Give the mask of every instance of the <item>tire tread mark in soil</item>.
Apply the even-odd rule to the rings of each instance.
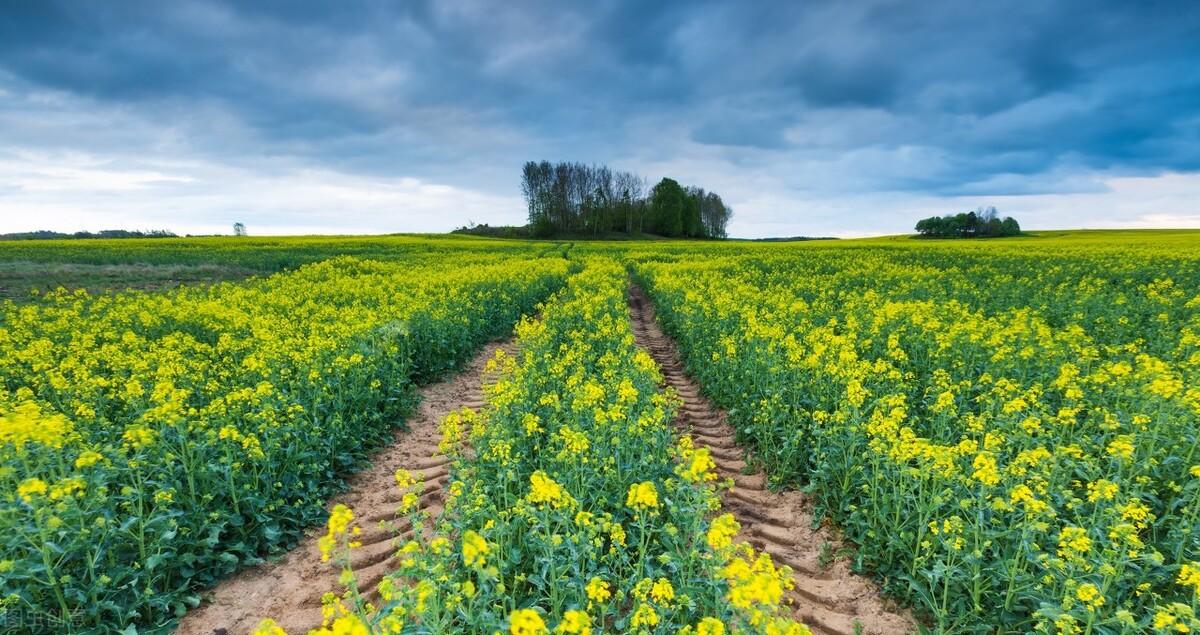
[[[482,370],[498,349],[514,355],[517,346],[510,340],[487,344],[460,373],[420,389],[420,405],[403,430],[396,431],[393,442],[371,456],[371,466],[349,478],[349,490],[329,500],[328,509],[339,503],[350,506],[363,533],[359,537],[362,546],[351,553],[351,562],[361,594],[374,601],[378,599],[376,587],[385,575],[396,568],[395,554],[399,545],[413,534],[407,519],[395,520],[395,512],[404,493],[397,488],[394,478],[397,469],[406,469],[423,482],[419,505],[434,522],[443,511],[444,487],[448,481],[449,458],[437,451],[440,438],[439,423],[448,413],[467,407],[478,409],[484,405]],[[184,615],[175,635],[242,635],[252,633],[261,619],[271,617],[290,633],[300,635],[321,626],[321,597],[329,591],[340,595],[344,590],[338,582],[340,571],[331,563],[322,562],[316,540],[324,533],[324,527],[314,527],[300,544],[277,560],[236,573],[206,594],[209,599],[202,606]]]
[[[692,436],[698,447],[709,447],[721,477],[734,479],[733,487],[722,493],[724,507],[736,517],[743,528],[739,538],[747,541],[758,550],[768,552],[777,564],[791,566],[796,589],[787,595],[795,616],[805,623],[817,635],[888,635],[917,632],[916,624],[909,613],[895,607],[881,595],[872,582],[854,573],[844,557],[823,563],[822,552],[833,553],[839,545],[836,535],[827,527],[813,528],[813,518],[803,493],[794,491],[772,492],[766,488],[766,478],[761,472],[748,474],[744,451],[736,442],[733,428],[728,424],[725,413],[715,407],[703,397],[697,384],[687,376],[673,340],[666,336],[656,321],[652,302],[641,288],[630,286],[629,305],[634,334],[639,346],[648,351],[661,368],[666,384],[675,390],[683,402],[674,424]]]

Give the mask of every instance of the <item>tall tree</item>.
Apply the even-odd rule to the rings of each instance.
[[[703,189],[695,186],[688,186],[684,191],[683,207],[681,216],[683,235],[690,237],[706,237],[701,223],[700,209],[701,201],[705,193]]]
[[[714,192],[707,192],[702,199],[700,209],[701,219],[704,229],[704,236],[712,238],[725,238],[727,223],[732,214],[732,210],[726,206],[720,196]]]
[[[677,237],[683,234],[684,191],[677,181],[669,178],[664,178],[651,189],[650,202],[650,212],[654,222],[654,228],[656,232],[664,236]]]
[[[644,181],[640,176],[627,172],[617,172],[614,177],[614,194],[617,200],[618,219],[623,226],[626,233],[631,235],[636,231],[641,232],[641,214],[636,213],[641,209],[640,203],[645,185]]]

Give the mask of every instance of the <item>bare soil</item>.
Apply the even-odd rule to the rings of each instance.
[[[772,492],[766,488],[766,476],[747,467],[745,450],[738,446],[725,412],[715,407],[703,396],[697,383],[686,375],[675,342],[663,333],[656,321],[652,302],[642,289],[632,285],[628,294],[633,330],[638,344],[650,353],[662,369],[666,382],[684,400],[675,424],[691,435],[698,446],[709,448],[722,478],[733,478],[734,486],[722,494],[724,508],[735,515],[743,529],[739,538],[750,542],[757,550],[768,552],[776,563],[791,567],[796,589],[788,595],[796,618],[804,622],[817,635],[891,635],[917,632],[917,625],[910,613],[883,597],[872,581],[854,573],[843,554],[845,547],[834,530],[827,526],[815,526],[810,504],[803,493],[795,491]]]
[[[464,407],[481,408],[484,404],[482,386],[484,366],[499,348],[514,353],[513,342],[489,343],[462,371],[451,378],[422,388],[420,408],[408,423],[407,430],[397,432],[394,441],[372,457],[372,466],[351,478],[349,490],[328,502],[329,509],[339,503],[350,506],[363,530],[362,547],[354,550],[351,563],[361,591],[371,597],[384,575],[395,569],[396,543],[411,535],[410,528],[396,525],[395,513],[403,493],[396,486],[394,475],[398,469],[406,469],[425,482],[419,505],[434,519],[442,513],[449,458],[438,453],[439,423],[449,413]],[[208,601],[182,618],[176,635],[242,635],[253,631],[261,619],[271,617],[291,634],[301,635],[321,626],[321,597],[328,592],[339,594],[344,590],[338,583],[339,572],[333,564],[322,562],[317,542],[324,528],[314,528],[298,546],[277,561],[250,568],[222,582],[209,594]]]

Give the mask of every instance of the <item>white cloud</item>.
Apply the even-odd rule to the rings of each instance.
[[[169,183],[186,183],[193,180],[189,175],[169,174],[161,171],[131,169],[123,170],[106,167],[106,161],[84,155],[73,154],[58,159],[50,155],[21,153],[15,159],[0,159],[0,188],[33,194],[46,192],[59,195],[71,193],[94,194],[142,190]]]
[[[992,202],[1004,212],[1022,220],[1025,227],[1035,229],[1097,228],[1159,228],[1168,227],[1187,228],[1200,227],[1200,173],[1165,173],[1157,176],[1115,177],[1101,179],[1105,191],[1002,197],[994,197]]]
[[[254,234],[440,232],[469,223],[523,224],[525,210],[514,182],[511,195],[461,187],[409,176],[371,177],[283,162],[271,164],[271,171],[199,161],[99,157],[81,153],[23,153],[0,159],[0,233],[44,229],[69,231],[117,228],[170,229],[179,233],[227,233],[233,221],[245,222]],[[1026,229],[1200,227],[1200,173],[1168,173],[1155,176],[1096,178],[1096,191],[1012,196],[935,196],[898,192],[858,194],[790,187],[787,171],[768,166],[738,170],[713,154],[637,165],[649,175],[673,174],[686,182],[703,183],[720,192],[736,211],[729,232],[738,237],[792,236],[797,235],[852,237],[910,232],[917,218],[991,205],[1019,219]]]
[[[111,166],[87,155],[26,155],[20,160],[0,160],[0,233],[44,229],[71,231],[115,228],[168,229],[181,233],[226,233],[234,221],[242,221],[255,234],[430,232],[445,231],[470,222],[523,223],[524,205],[518,196],[500,196],[406,177],[374,178],[315,168],[293,168],[266,174],[204,162],[173,162],[156,169]]]

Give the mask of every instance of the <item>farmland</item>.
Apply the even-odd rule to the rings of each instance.
[[[1200,436],[1200,232],[1049,232],[993,241],[882,239],[781,244],[676,241],[563,243],[410,236],[66,241],[0,245],[0,264],[25,273],[18,301],[5,301],[0,329],[0,529],[0,591],[10,615],[37,616],[44,632],[167,632],[222,579],[294,546],[319,525],[321,554],[345,585],[324,598],[323,628],[336,632],[784,633],[866,631],[1130,633],[1200,629]],[[511,338],[481,377],[483,400],[447,414],[440,423],[436,485],[407,470],[395,473],[395,513],[381,519],[327,503],[381,446],[405,442],[418,388],[453,375],[488,341]],[[805,546],[766,501],[800,495],[807,514],[842,536],[845,577],[798,557]],[[646,325],[631,327],[631,297],[650,304],[681,365],[671,370]],[[869,577],[887,600],[831,596],[850,583],[850,567]],[[130,277],[69,285],[70,267],[112,267]],[[213,272],[161,287],[144,279],[158,266]],[[356,553],[380,547],[368,581]],[[38,281],[39,262],[69,273]]]
[[[1196,259],[1142,249],[1099,252],[1060,245],[1055,256],[1014,250],[796,251],[761,257],[649,263],[636,269],[707,391],[734,415],[736,426],[778,484],[809,486],[818,505],[860,546],[858,557],[929,611],[938,630],[1032,630],[1114,632],[1194,626],[1200,475],[1197,459]]]

